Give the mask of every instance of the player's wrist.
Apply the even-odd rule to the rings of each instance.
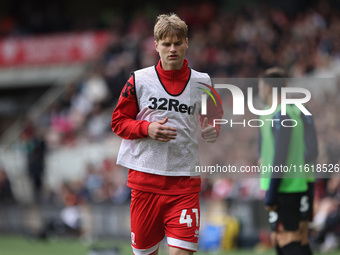
[[[276,197],[274,196],[268,196],[268,193],[267,195],[264,202],[265,206],[272,207],[277,205]]]
[[[152,122],[144,121],[141,126],[141,133],[145,138],[149,136],[149,126],[151,123]]]

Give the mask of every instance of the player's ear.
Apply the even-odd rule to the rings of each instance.
[[[154,42],[156,51],[159,52],[158,46],[158,42],[155,40]]]
[[[266,86],[266,90],[267,94],[272,95],[273,91],[273,87],[272,86],[267,84]]]

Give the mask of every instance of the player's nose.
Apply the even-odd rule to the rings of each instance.
[[[176,52],[177,50],[174,44],[172,44],[170,48],[170,52]]]

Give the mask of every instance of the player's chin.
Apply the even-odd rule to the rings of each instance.
[[[174,65],[179,65],[177,64],[181,63],[180,59],[176,57],[177,58],[170,58],[168,59],[168,63]]]

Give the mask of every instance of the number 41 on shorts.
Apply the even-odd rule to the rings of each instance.
[[[187,209],[183,209],[180,217],[179,222],[181,224],[185,224],[186,222],[187,226],[187,227],[191,227],[192,225],[192,220],[190,214],[187,214]],[[195,214],[196,218],[196,226],[200,225],[199,224],[199,219],[198,210],[197,208],[193,208],[192,211]]]

